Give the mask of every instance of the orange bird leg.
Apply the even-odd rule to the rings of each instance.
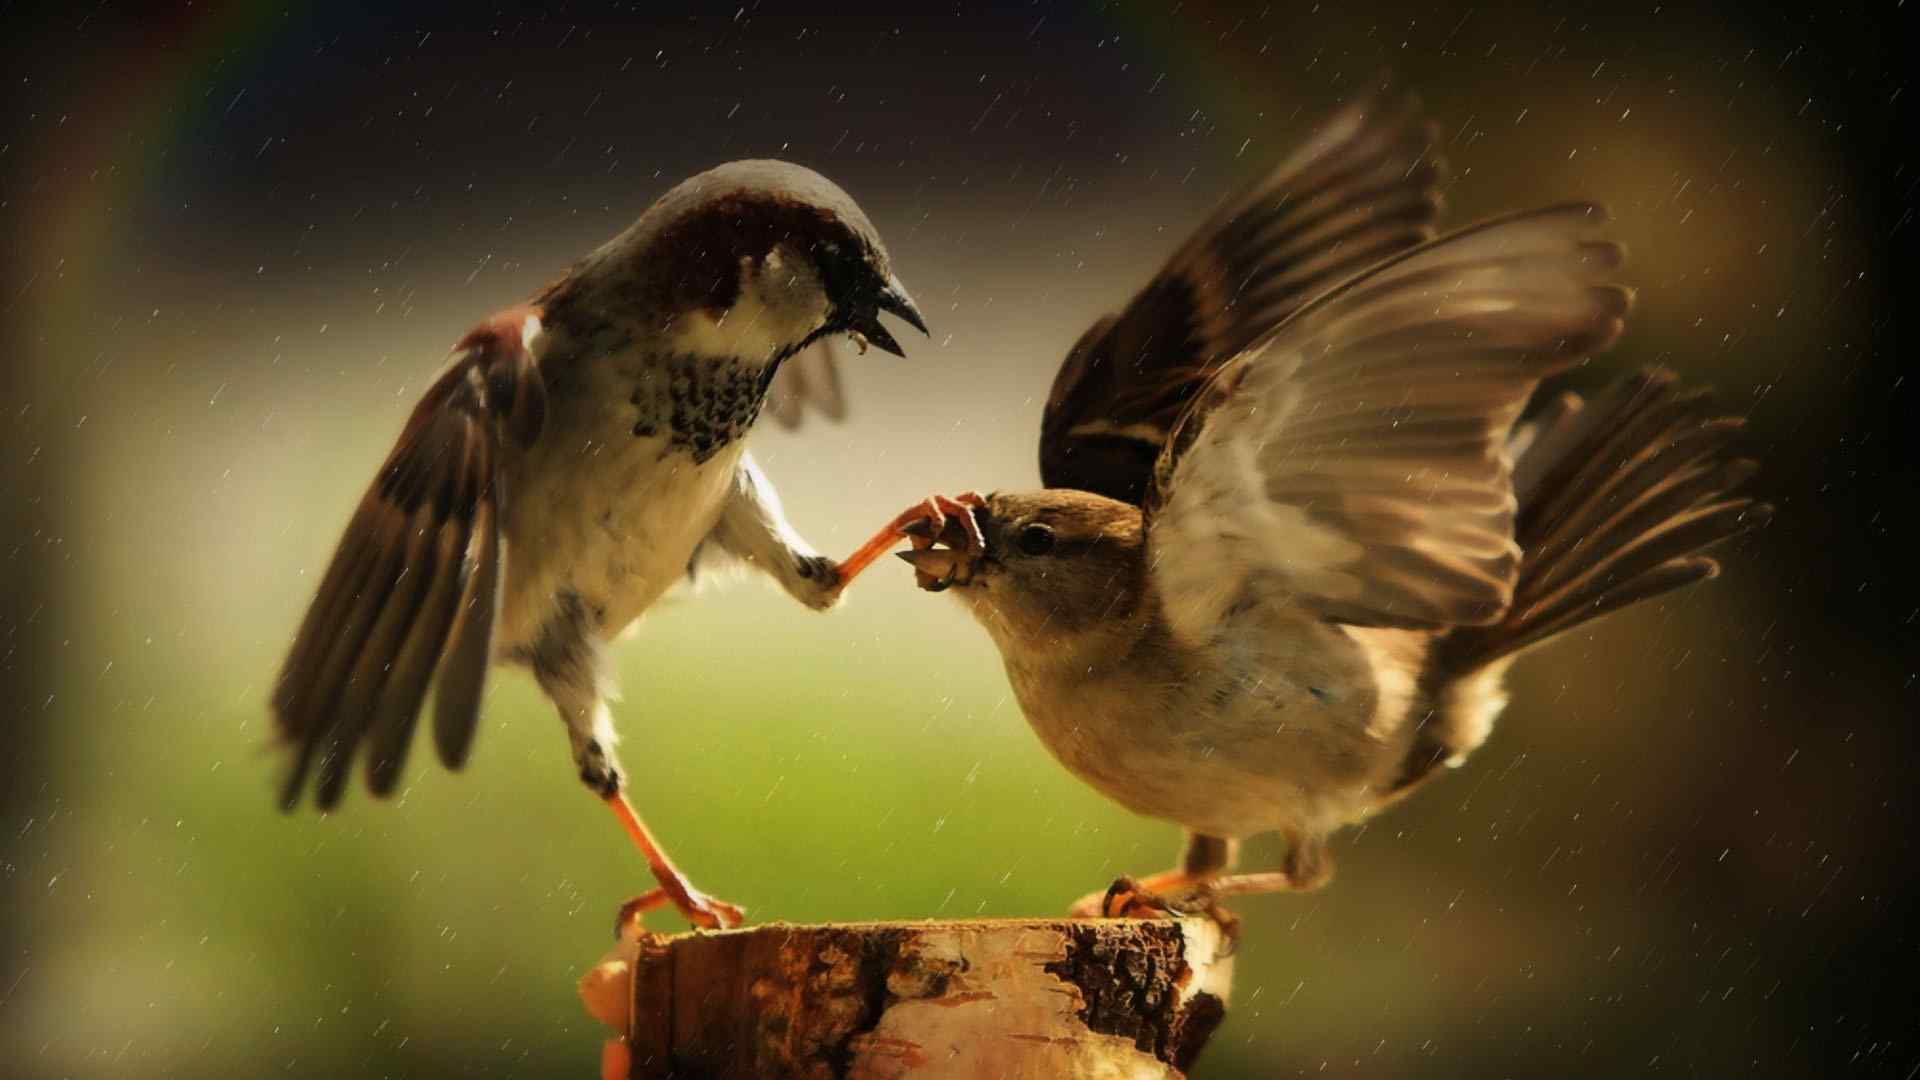
[[[622,792],[616,792],[605,800],[647,862],[664,895],[691,924],[707,929],[730,929],[744,922],[744,911],[737,906],[702,894],[687,881],[657,842]],[[660,902],[655,892],[637,898],[622,908],[621,921]]]
[[[838,564],[836,569],[842,589],[904,536],[905,527],[925,517],[928,511],[924,505],[917,505],[903,512],[876,533],[850,556]]]
[[[967,492],[957,497],[931,496],[899,514],[836,568],[842,589],[907,534],[908,527],[924,522],[928,528],[923,530],[925,537],[937,537],[946,524],[949,515],[956,515],[962,521],[972,550],[984,550],[984,540],[972,511],[985,506],[985,498],[976,492]]]

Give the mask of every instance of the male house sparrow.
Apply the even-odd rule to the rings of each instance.
[[[1595,235],[1604,213],[1582,203],[1511,215],[1432,240],[1441,168],[1411,101],[1377,96],[1340,111],[1301,151],[1219,209],[1123,312],[1092,327],[1062,365],[1046,409],[1039,452],[1044,491],[929,499],[888,526],[915,537],[907,559],[923,588],[955,594],[992,635],[1024,713],[1049,750],[1074,773],[1131,810],[1180,824],[1190,833],[1180,867],[1082,899],[1075,914],[1121,914],[1171,901],[1319,886],[1331,876],[1326,836],[1377,812],[1480,745],[1505,702],[1501,679],[1516,652],[1600,614],[1717,573],[1700,550],[1763,520],[1769,509],[1729,493],[1754,467],[1718,456],[1739,421],[1713,417],[1701,393],[1679,391],[1670,373],[1644,371],[1587,403],[1565,393],[1529,423],[1515,425],[1538,382],[1609,346],[1621,332],[1631,294],[1613,282],[1623,251]],[[1281,832],[1291,848],[1278,871],[1230,876],[1239,837]]]
[[[295,641],[270,702],[280,736],[294,751],[282,801],[293,809],[309,776],[322,809],[338,803],[358,753],[371,791],[384,796],[396,787],[429,684],[435,685],[434,738],[442,762],[457,769],[467,758],[490,663],[526,665],[564,720],[580,779],[617,812],[662,886],[634,903],[673,902],[688,919],[706,927],[738,923],[739,908],[701,895],[682,878],[626,801],[614,747],[604,646],[716,550],[751,564],[815,610],[834,605],[848,576],[798,538],[743,442],[784,362],[823,337],[844,333],[900,356],[880,311],[926,331],[869,219],[845,192],[814,171],[774,160],[727,163],[677,185],[623,232],[522,305],[494,315],[467,334],[421,400],[349,525]],[[784,388],[783,405],[838,411],[838,383],[830,357]]]

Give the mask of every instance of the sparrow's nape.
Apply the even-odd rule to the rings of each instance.
[[[974,512],[986,506],[985,496],[969,491],[955,497],[932,495],[899,514],[836,568],[842,589],[902,538],[911,538],[917,550],[929,547],[952,523],[960,528],[962,541],[974,552],[984,551],[986,545]]]
[[[622,906],[616,924],[616,937],[629,919],[669,901],[683,917],[696,926],[706,929],[730,929],[744,922],[744,911],[736,905],[707,896],[693,887],[680,872],[640,818],[622,791],[616,791],[605,800],[647,862],[660,887],[632,899]]]

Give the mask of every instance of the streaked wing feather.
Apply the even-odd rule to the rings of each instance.
[[[394,656],[368,722],[370,744],[366,764],[368,788],[377,796],[390,794],[402,773],[415,727],[432,678],[439,664],[471,572],[468,555],[481,514],[477,506],[472,514],[452,512],[466,501],[451,503],[430,541],[431,582],[421,587],[421,599],[409,633]],[[475,462],[470,452],[461,471],[463,479],[487,462]]]
[[[1430,238],[1440,211],[1439,185],[1445,169],[1432,150],[1434,135],[1413,98],[1383,89],[1336,112],[1303,146],[1259,180],[1226,199],[1120,314],[1101,319],[1075,344],[1055,377],[1043,420],[1040,450],[1041,477],[1047,486],[1080,489],[1139,504],[1147,492],[1154,464],[1176,419],[1219,364],[1251,345],[1308,301],[1350,275]]]
[[[1509,606],[1519,563],[1509,439],[1521,410],[1541,379],[1610,344],[1621,330],[1631,294],[1607,280],[1619,263],[1616,250],[1589,235],[1605,216],[1583,203],[1497,219],[1409,251],[1305,305],[1270,337],[1227,364],[1182,416],[1158,462],[1146,505],[1159,590],[1178,633],[1202,641],[1255,582],[1327,619],[1354,625],[1428,629],[1495,622]]]
[[[459,769],[465,764],[475,734],[497,615],[499,567],[499,540],[496,522],[497,500],[481,504],[474,520],[469,572],[452,634],[435,686],[434,736],[439,758],[448,768]]]
[[[368,785],[377,796],[390,793],[397,783],[429,685],[439,675],[436,740],[450,765],[465,759],[486,672],[499,570],[499,450],[503,439],[531,442],[544,424],[545,384],[524,342],[538,330],[530,315],[514,311],[483,325],[467,338],[416,408],[377,478],[359,504],[297,636],[271,701],[278,734],[295,752],[281,795],[288,810],[297,804],[311,774],[316,804],[329,809],[343,796],[353,761],[364,743]]]

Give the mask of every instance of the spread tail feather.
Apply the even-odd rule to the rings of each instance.
[[[1399,778],[1383,795],[1391,802],[1420,784],[1442,760],[1456,765],[1485,739],[1505,702],[1504,673],[1514,655],[1585,622],[1685,585],[1717,576],[1720,565],[1703,551],[1768,521],[1773,508],[1735,492],[1757,469],[1755,461],[1722,456],[1743,421],[1714,414],[1705,389],[1681,389],[1673,372],[1649,367],[1621,379],[1590,402],[1564,393],[1515,429],[1509,443],[1517,504],[1515,538],[1523,553],[1513,599],[1503,617],[1492,624],[1455,627],[1434,643],[1421,684],[1429,710]]]
[[[1456,677],[1515,654],[1593,618],[1719,573],[1718,563],[1701,552],[1767,521],[1772,507],[1735,492],[1758,469],[1755,461],[1721,456],[1743,423],[1738,417],[1715,416],[1705,389],[1681,389],[1673,372],[1649,367],[1622,379],[1588,403],[1565,393],[1529,422],[1517,427],[1510,445],[1515,460],[1516,538],[1523,555],[1513,600],[1504,617],[1491,625],[1456,628],[1439,645]]]

